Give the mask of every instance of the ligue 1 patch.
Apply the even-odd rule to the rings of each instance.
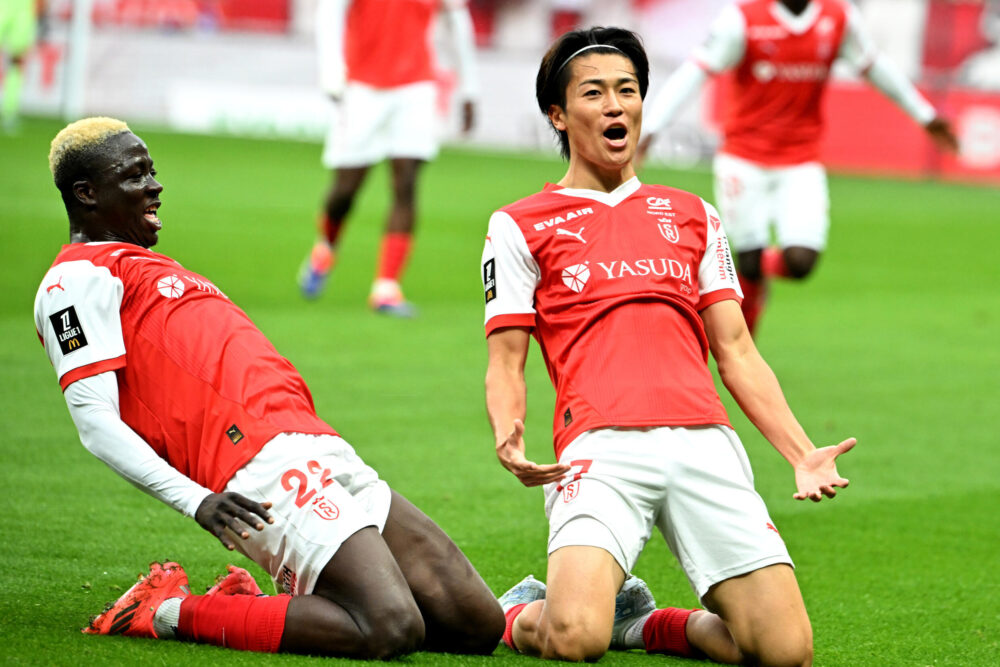
[[[483,264],[483,280],[485,291],[485,302],[488,303],[496,298],[495,262],[495,258],[490,258]]]
[[[243,433],[240,430],[237,425],[234,424],[227,429],[226,434],[234,445],[238,444],[244,437]]]
[[[85,347],[88,343],[75,310],[74,305],[53,314],[49,318],[51,322],[62,352],[65,355]]]

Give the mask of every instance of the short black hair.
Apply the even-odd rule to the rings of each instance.
[[[536,98],[541,112],[548,118],[549,109],[553,104],[565,110],[566,102],[566,88],[570,79],[569,61],[576,57],[577,51],[589,46],[594,46],[580,54],[620,54],[629,59],[635,68],[641,96],[644,100],[648,88],[649,68],[648,58],[639,35],[624,28],[595,26],[590,28],[570,31],[558,38],[543,57],[536,78]],[[558,134],[562,156],[568,160],[570,154],[568,138],[565,131],[559,131],[552,127]]]

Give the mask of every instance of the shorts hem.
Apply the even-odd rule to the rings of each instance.
[[[692,584],[700,601],[712,587],[729,579],[749,573],[776,564],[787,564],[794,569],[794,563],[787,554],[777,554],[728,568],[704,577],[697,583]]]
[[[566,547],[584,546],[602,549],[609,553],[624,571],[629,573],[637,557],[629,564],[629,556],[625,549],[621,537],[610,527],[615,524],[606,518],[594,513],[574,514],[562,522],[553,532],[550,524],[550,536],[545,544],[547,557],[559,549]],[[618,549],[618,554],[601,544],[596,541],[561,544],[553,548],[552,544],[558,540],[559,534],[572,521],[583,518],[588,518],[601,524],[608,532]]]

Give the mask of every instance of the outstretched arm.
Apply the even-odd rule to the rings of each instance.
[[[263,531],[264,522],[273,522],[267,511],[269,503],[259,504],[235,493],[215,493],[187,477],[172,467],[120,418],[117,383],[115,372],[107,372],[75,381],[66,388],[64,396],[70,413],[85,447],[118,474],[138,488],[197,521],[202,527],[211,532],[229,549],[235,548],[225,531],[226,527],[245,539],[249,537],[248,527]]]
[[[502,465],[519,479],[526,486],[537,486],[558,480],[569,470],[568,466],[558,464],[540,465],[528,460],[525,455],[525,445],[523,437],[526,408],[526,389],[524,377],[524,367],[527,356],[530,335],[528,329],[520,327],[511,327],[495,330],[487,338],[489,359],[486,377],[486,407],[495,438],[496,454]]]
[[[876,49],[872,40],[865,27],[860,13],[854,6],[850,6],[844,37],[838,55],[860,71],[870,83],[888,97],[917,123],[923,127],[940,150],[957,152],[959,147],[958,141],[948,121],[940,116],[932,104],[924,98],[912,83],[890,59]]]
[[[790,409],[774,374],[757,350],[750,335],[737,302],[733,300],[724,300],[711,305],[701,311],[712,354],[716,360],[721,379],[744,413],[772,445],[794,467],[797,491],[793,497],[800,500],[807,499],[818,501],[824,496],[835,497],[837,487],[846,487],[849,482],[838,474],[835,463],[837,457],[853,448],[856,442],[854,438],[847,439],[835,446],[816,449]]]
[[[672,123],[682,109],[688,105],[710,76],[726,71],[739,64],[745,54],[746,42],[746,29],[744,16],[735,5],[726,5],[713,22],[705,39],[692,53],[689,59],[674,71],[644,112],[643,135],[638,147],[635,163],[637,167],[641,167],[651,145],[662,130]]]

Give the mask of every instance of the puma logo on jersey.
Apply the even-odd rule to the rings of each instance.
[[[65,289],[61,285],[62,275],[59,279],[55,284],[51,285],[46,288],[46,293],[51,293],[53,289],[59,288],[58,289],[65,292]]]
[[[577,239],[582,243],[586,244],[586,240],[581,236],[586,227],[581,227],[578,232],[573,232],[569,230],[561,228],[556,228],[556,235],[561,235],[570,236]]]
[[[564,217],[560,215],[535,224],[534,225],[534,230],[541,231],[547,228],[564,223],[584,215],[589,215],[594,213],[593,209],[588,207],[566,213]]]

